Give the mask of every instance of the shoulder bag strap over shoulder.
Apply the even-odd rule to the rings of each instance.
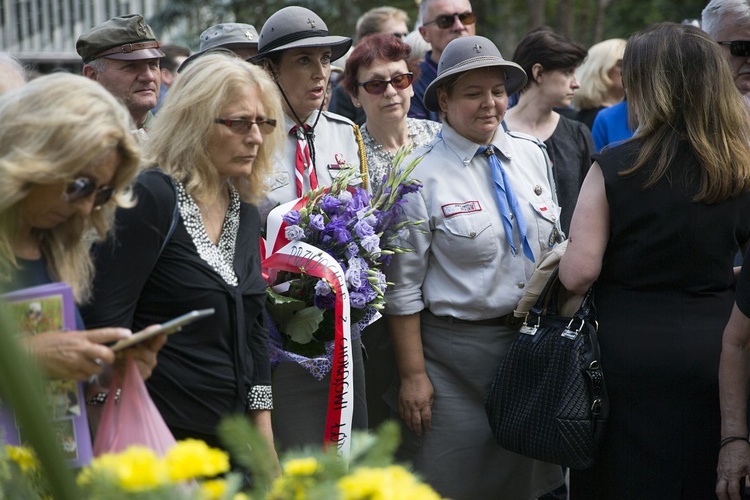
[[[538,146],[542,153],[546,164],[546,173],[550,187],[553,201],[558,205],[559,205],[557,192],[552,163],[547,152],[547,147],[545,143],[539,139],[531,135],[508,131],[507,133],[514,138],[526,140],[535,144]],[[558,217],[555,225],[559,233],[563,239],[567,238],[560,225],[560,218]]]

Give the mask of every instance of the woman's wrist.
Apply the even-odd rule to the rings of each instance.
[[[747,436],[730,436],[723,438],[720,442],[720,448],[721,448],[728,444],[732,442],[739,441],[743,441],[748,444],[750,444],[750,441]]]

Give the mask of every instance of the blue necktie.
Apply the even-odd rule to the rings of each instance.
[[[489,162],[492,174],[494,187],[498,204],[500,211],[507,241],[514,255],[518,254],[514,244],[513,233],[513,224],[512,222],[514,214],[522,244],[524,255],[533,262],[535,262],[533,253],[526,236],[526,230],[527,228],[521,207],[504,170],[501,163],[495,153],[494,146],[481,146],[477,151],[477,155],[484,154],[487,158]]]

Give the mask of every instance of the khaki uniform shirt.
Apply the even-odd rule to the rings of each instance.
[[[484,155],[474,156],[480,146],[463,137],[445,123],[439,136],[429,145],[412,153],[424,157],[411,175],[425,185],[420,191],[406,196],[405,217],[425,222],[411,230],[405,245],[414,248],[414,252],[395,255],[386,272],[388,280],[395,284],[386,291],[386,314],[409,315],[427,308],[435,315],[471,320],[495,318],[513,312],[536,265],[523,254],[518,232],[514,230],[515,244],[520,251],[514,256],[506,242],[505,232],[495,195],[489,162]],[[561,210],[552,200],[543,153],[535,143],[509,136],[499,127],[492,142],[499,151],[498,157],[518,198],[527,226],[527,238],[537,261],[555,244],[555,224]]]
[[[360,154],[361,142],[358,142],[355,132],[356,125],[347,118],[329,112],[323,112],[314,130],[315,167],[319,186],[330,186],[334,177],[344,163],[354,165],[361,169]],[[285,114],[283,126],[287,134],[286,138],[274,157],[274,170],[269,180],[270,190],[265,201],[259,205],[263,225],[269,212],[278,205],[298,198],[295,179],[297,140],[296,135],[288,135],[295,122]],[[309,176],[307,172],[304,177],[303,193],[310,191]],[[318,111],[312,113],[305,123],[311,126],[315,123]]]

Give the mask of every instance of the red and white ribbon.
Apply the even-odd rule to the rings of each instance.
[[[336,445],[339,455],[349,458],[352,432],[353,396],[354,387],[352,359],[350,302],[343,269],[333,257],[313,246],[303,242],[296,241],[287,243],[262,262],[263,268],[293,272],[299,272],[303,269],[306,274],[327,280],[336,295],[334,330],[334,345],[324,437],[324,447]],[[269,241],[267,248],[275,247],[275,241]],[[271,232],[269,215],[269,234],[275,234]]]

